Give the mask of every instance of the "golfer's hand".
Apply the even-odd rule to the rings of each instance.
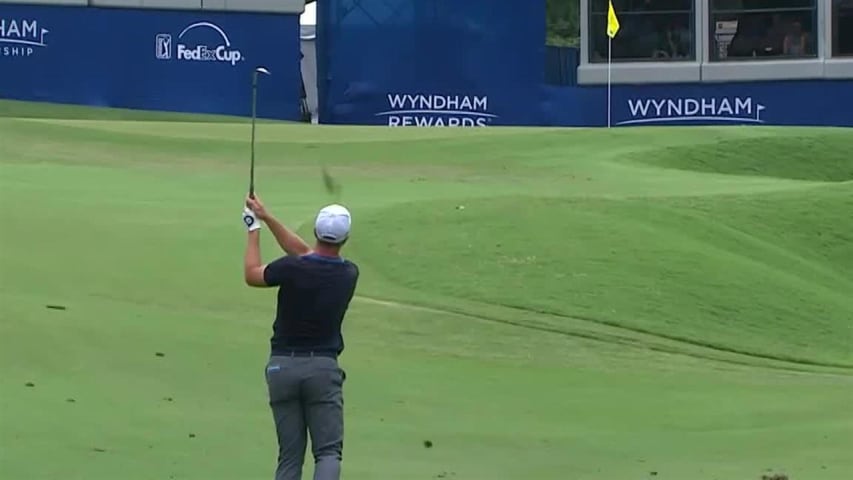
[[[246,207],[251,210],[258,219],[265,221],[269,219],[269,215],[259,197],[256,194],[255,197],[247,197],[246,203]]]
[[[250,208],[244,206],[243,217],[242,215],[243,222],[249,232],[257,230],[261,228],[261,224],[256,215]]]

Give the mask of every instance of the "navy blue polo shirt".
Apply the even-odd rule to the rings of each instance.
[[[269,264],[264,271],[264,279],[267,286],[279,286],[276,313],[271,340],[271,355],[286,355],[293,351],[321,351],[337,355],[343,351],[344,345],[341,328],[344,317],[354,293],[359,275],[358,267],[351,261],[338,257],[325,257],[313,253],[303,256],[284,256]]]

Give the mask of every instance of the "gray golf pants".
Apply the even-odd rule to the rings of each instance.
[[[346,374],[334,358],[315,356],[272,356],[267,364],[266,375],[270,402],[278,438],[279,452],[275,480],[300,480],[309,433],[315,462],[314,480],[336,480],[340,478],[343,441],[343,402],[342,389]]]

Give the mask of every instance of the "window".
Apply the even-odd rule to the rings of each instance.
[[[580,25],[579,21],[580,13],[579,2],[576,0],[546,0],[546,45],[565,47],[577,47],[580,42]]]
[[[817,53],[817,0],[711,0],[710,31],[711,59],[720,61],[774,59],[791,59],[815,57]]]
[[[853,0],[833,0],[833,4],[832,17],[833,21],[832,56],[853,56]]]
[[[614,9],[619,20],[620,30],[613,40],[611,53],[613,62],[668,61],[695,61],[695,43],[694,0],[613,0]],[[608,0],[590,0],[589,29],[589,63],[608,62],[608,39],[606,31]]]

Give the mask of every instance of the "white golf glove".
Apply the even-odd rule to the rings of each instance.
[[[261,222],[257,218],[254,212],[249,208],[244,206],[243,217],[243,222],[249,232],[260,229],[261,227]]]

